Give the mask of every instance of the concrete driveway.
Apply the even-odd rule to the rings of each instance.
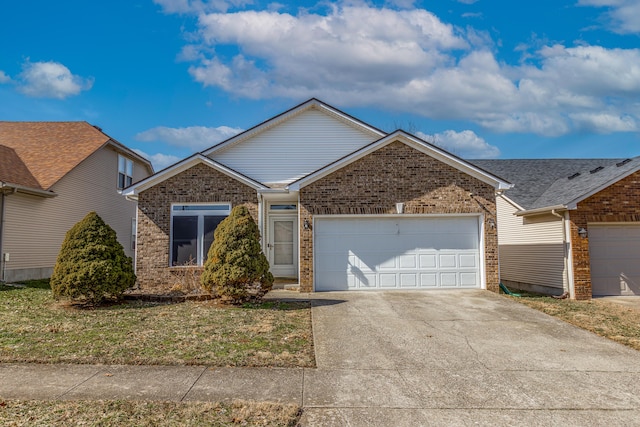
[[[312,294],[314,338],[318,369],[304,371],[302,425],[340,426],[494,425],[556,425],[571,426],[600,425],[640,425],[640,353],[582,330],[492,293],[475,291],[408,292],[347,292]]]

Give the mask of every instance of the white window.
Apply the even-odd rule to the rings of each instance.
[[[133,178],[133,162],[132,160],[118,154],[118,189],[122,189],[131,185]]]
[[[193,265],[202,266],[207,256],[210,247],[214,239],[214,232],[220,222],[230,214],[231,204],[174,204],[171,208],[171,246],[170,266]]]

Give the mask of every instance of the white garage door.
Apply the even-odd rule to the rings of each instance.
[[[392,289],[459,288],[477,288],[481,286],[480,271],[479,229],[477,217],[432,217],[428,218],[408,217],[381,217],[331,218],[316,218],[314,229],[315,291],[345,290]]]
[[[626,225],[588,224],[592,290],[593,295],[640,295],[640,224]]]

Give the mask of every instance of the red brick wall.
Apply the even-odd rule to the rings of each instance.
[[[305,218],[312,223],[313,215],[340,214],[392,214],[396,212],[395,203],[405,202],[405,214],[433,214],[480,213],[485,215],[485,263],[487,288],[497,292],[499,284],[497,238],[497,230],[487,223],[491,219],[495,225],[495,188],[404,144],[396,141],[305,187],[300,190],[300,285],[302,291],[311,291],[313,287],[313,232],[303,228]]]
[[[640,172],[636,172],[579,203],[576,211],[570,211],[571,229],[571,237],[573,256],[574,280],[576,299],[590,299],[592,295],[589,246],[589,239],[580,237],[577,232],[580,227],[588,230],[588,222],[640,222]]]
[[[138,205],[137,250],[136,272],[139,286],[143,289],[158,291],[165,291],[171,288],[184,274],[185,267],[177,267],[169,268],[171,203],[199,203],[228,202],[233,206],[245,204],[256,221],[258,217],[256,190],[204,164],[199,164],[139,194]]]

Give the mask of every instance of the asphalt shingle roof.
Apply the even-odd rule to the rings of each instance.
[[[35,179],[37,184],[36,188],[47,190],[86,158],[112,139],[87,122],[0,122],[0,145],[11,148]],[[2,162],[7,163],[11,161],[3,158]],[[26,185],[19,182],[12,183]],[[10,162],[15,163],[15,158]]]
[[[17,154],[14,149],[1,145],[0,146],[0,181],[17,185],[38,189],[42,189],[38,182]]]
[[[636,157],[621,164],[626,159],[524,159],[502,160],[470,160],[474,164],[505,179],[516,185],[505,193],[509,198],[527,210],[568,204],[602,187],[612,183],[625,176],[632,171],[640,168],[640,157]]]

